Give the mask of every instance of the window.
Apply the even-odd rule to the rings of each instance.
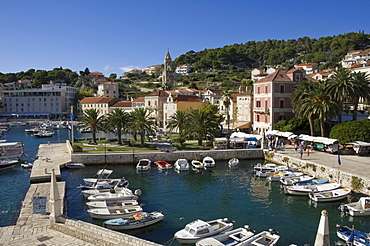
[[[285,120],[285,116],[284,115],[280,115],[279,118],[279,120]]]
[[[256,121],[259,122],[260,122],[260,115],[257,115],[256,117]]]
[[[279,104],[279,108],[284,108],[285,104],[284,106],[284,99],[280,99]]]
[[[261,107],[261,101],[257,101],[256,103],[256,107]]]
[[[260,87],[258,85],[257,90],[257,94],[260,94]]]
[[[265,89],[265,93],[268,93],[268,86],[266,84]]]
[[[284,85],[280,85],[280,93],[285,93],[285,86]]]

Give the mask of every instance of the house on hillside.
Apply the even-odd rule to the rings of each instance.
[[[119,98],[119,93],[118,84],[114,82],[106,82],[98,85],[98,90],[96,96],[99,97],[114,97]]]
[[[80,112],[78,112],[79,117],[83,117],[83,112],[88,109],[95,109],[99,111],[99,115],[104,115],[108,114],[111,110],[110,107],[119,101],[118,100],[118,99],[114,97],[86,97],[79,101],[79,105],[78,110],[79,108]]]

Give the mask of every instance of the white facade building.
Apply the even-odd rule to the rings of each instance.
[[[114,82],[108,82],[100,84],[98,86],[97,96],[100,97],[114,97],[119,98],[119,93],[118,84]]]
[[[54,84],[44,84],[41,89],[5,90],[7,91],[2,91],[2,106],[3,104],[2,116],[12,116],[10,115],[27,116],[48,115],[53,118],[59,117],[67,115],[67,111],[74,103],[75,95],[78,90],[78,88],[68,86],[64,83],[56,83]]]

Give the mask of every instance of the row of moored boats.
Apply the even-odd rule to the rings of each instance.
[[[317,179],[313,176],[304,174],[295,169],[291,169],[285,166],[280,166],[270,163],[265,165],[257,164],[254,168],[255,175],[259,177],[263,177],[270,181],[280,181],[284,186],[285,193],[291,195],[305,195],[315,202],[331,202],[344,200],[351,193],[351,189],[341,187],[340,183],[329,183],[327,179]],[[354,243],[351,245],[370,246],[370,237],[369,233],[365,233],[352,228],[340,225],[337,225],[337,236],[347,242]],[[358,201],[350,203],[343,203],[337,208],[340,210],[346,215],[355,216],[370,216],[370,197],[361,197]]]
[[[211,157],[209,156],[205,156],[202,161],[196,160],[192,160],[189,164],[189,161],[185,159],[179,159],[175,162],[173,166],[169,163],[166,161],[161,160],[157,161],[154,162],[154,166],[155,164],[159,170],[168,170],[173,168],[178,171],[186,171],[190,170],[190,168],[198,170],[201,169],[213,168],[216,164],[215,160]],[[146,171],[150,169],[152,165],[152,161],[148,159],[140,159],[136,165],[136,169],[139,171]]]

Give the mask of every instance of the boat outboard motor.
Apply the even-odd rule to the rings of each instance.
[[[277,234],[277,231],[274,229],[269,229],[269,232],[272,234]]]
[[[142,192],[140,189],[136,189],[134,192],[135,195],[140,196],[141,196]]]
[[[116,193],[115,189],[114,188],[110,188],[110,193],[113,193],[111,194]]]

